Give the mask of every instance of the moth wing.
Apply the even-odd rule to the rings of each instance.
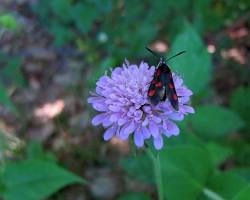
[[[154,83],[151,83],[149,87],[148,94],[148,98],[149,100],[153,105],[157,105],[161,100],[160,93],[159,89],[156,87]]]
[[[175,86],[173,80],[171,71],[169,67],[164,63],[163,63],[159,66],[161,69],[161,73],[159,78],[161,82],[162,82],[165,87],[165,94],[162,99],[164,101],[168,98],[171,104],[175,110],[177,110],[179,109],[179,105],[178,98],[176,93]]]
[[[148,97],[150,101],[153,105],[157,105],[161,100],[162,102],[162,98],[164,98],[165,94],[165,88],[160,78],[160,74],[161,74],[158,68],[157,67],[157,71],[155,73],[153,80],[152,80],[150,85],[149,88],[148,93]]]
[[[168,91],[167,96],[172,106],[175,110],[179,110],[179,103],[178,98],[175,87],[172,76],[171,72],[169,75],[169,81],[167,85],[167,86],[169,93]]]

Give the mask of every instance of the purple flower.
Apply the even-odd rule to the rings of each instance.
[[[177,111],[173,108],[168,100],[162,102],[155,106],[151,105],[147,97],[148,88],[153,76],[155,70],[155,66],[149,67],[147,63],[143,62],[138,66],[134,64],[130,64],[126,61],[122,67],[118,67],[111,71],[111,76],[105,75],[100,78],[97,82],[96,93],[87,99],[89,103],[91,103],[94,109],[100,112],[100,113],[92,119],[92,124],[96,126],[101,124],[106,130],[104,134],[104,140],[108,140],[115,136],[123,140],[127,140],[131,134],[133,136],[136,147],[142,147],[146,139],[152,138],[156,149],[161,149],[163,146],[163,137],[177,136],[179,133],[179,128],[173,121],[180,121],[184,119],[185,114],[190,113],[194,113],[194,109],[186,104],[189,102],[192,91],[187,88],[180,77],[173,73],[173,78],[176,89],[177,95],[180,96],[179,101],[179,110]]]

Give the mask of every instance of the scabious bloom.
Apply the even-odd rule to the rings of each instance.
[[[109,140],[113,137],[116,137],[122,140],[127,140],[130,135],[134,137],[134,142],[137,147],[142,147],[145,140],[152,138],[155,149],[161,149],[163,146],[163,137],[177,136],[179,133],[179,127],[173,122],[183,120],[185,115],[189,113],[194,113],[194,109],[186,103],[188,103],[193,92],[187,88],[183,83],[183,80],[177,75],[173,73],[173,79],[179,99],[179,110],[177,111],[172,107],[168,99],[155,106],[151,105],[147,96],[149,85],[152,80],[155,69],[155,66],[150,67],[146,62],[141,62],[139,66],[132,64],[131,65],[126,61],[122,67],[118,67],[112,70],[110,77],[106,74],[99,79],[96,84],[96,93],[94,93],[88,98],[88,102],[92,104],[93,108],[101,113],[96,116],[92,119],[92,124],[96,126],[101,124],[106,130],[104,134],[104,140]]]

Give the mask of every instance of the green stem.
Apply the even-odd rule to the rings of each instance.
[[[149,148],[147,148],[147,152],[149,156],[150,157],[154,168],[154,172],[157,186],[158,198],[160,200],[164,200],[163,187],[161,171],[161,166],[159,154],[158,153],[156,157],[152,152],[151,152]]]
[[[209,199],[214,200],[226,200],[220,196],[216,193],[212,191],[207,188],[205,188],[204,187],[203,192]]]
[[[163,192],[162,176],[161,173],[161,166],[159,154],[157,154],[157,156],[155,160],[155,164],[154,167],[155,173],[157,184],[158,192],[159,200],[163,200],[164,199]]]

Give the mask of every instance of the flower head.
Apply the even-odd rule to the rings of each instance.
[[[189,102],[192,91],[187,88],[180,77],[173,73],[173,78],[177,94],[179,97],[179,110],[177,111],[173,108],[168,100],[162,102],[155,106],[151,105],[147,96],[148,89],[155,70],[155,66],[149,67],[147,63],[142,62],[139,66],[125,62],[122,67],[117,67],[111,72],[111,76],[105,75],[98,80],[96,84],[96,93],[88,98],[88,102],[92,104],[93,108],[101,113],[96,116],[92,119],[92,124],[96,126],[101,124],[106,130],[104,134],[104,140],[108,140],[115,136],[123,140],[127,140],[131,134],[137,147],[142,147],[146,139],[152,138],[156,149],[161,149],[163,146],[163,136],[169,137],[179,135],[179,127],[173,122],[183,120],[186,113],[194,113],[194,109],[186,104]]]

